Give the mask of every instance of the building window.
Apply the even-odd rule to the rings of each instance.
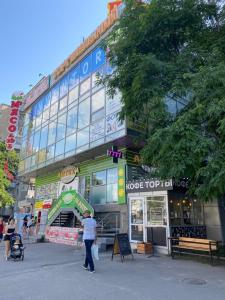
[[[80,129],[89,125],[90,121],[90,98],[88,98],[79,104],[78,117],[78,129]]]
[[[40,135],[40,130],[38,131],[34,134],[33,145],[33,152],[37,152],[39,149]]]
[[[48,126],[46,126],[42,128],[41,131],[40,147],[40,149],[45,148],[47,146],[48,134]]]
[[[77,148],[85,145],[89,143],[89,127],[84,128],[86,129],[80,130],[77,134]]]
[[[73,88],[69,93],[69,99],[68,104],[70,104],[78,99],[78,96],[79,86],[77,86]]]
[[[105,113],[104,107],[105,103],[105,91],[106,90],[102,89],[96,93],[92,95],[92,104],[91,109],[92,117],[91,115],[92,122],[97,120],[98,119],[103,117]]]
[[[47,148],[47,160],[52,159],[54,158],[55,146],[55,144],[50,146]]]
[[[60,155],[64,154],[65,139],[62,140],[57,143],[56,142],[55,153],[55,157],[59,156]]]
[[[56,86],[52,89],[52,92],[51,103],[55,103],[59,98],[59,86],[58,85]]]
[[[51,120],[49,125],[48,140],[48,145],[49,145],[55,142],[56,134],[56,119],[52,120]]]
[[[113,168],[111,169],[110,169],[98,172],[92,174],[92,181],[91,196],[91,200],[93,204],[117,203],[118,187],[117,189],[118,173],[117,168]]]
[[[57,141],[60,140],[65,137],[66,127],[66,114],[64,114],[58,117],[57,130]]]
[[[67,135],[69,135],[75,132],[77,128],[77,106],[76,106],[72,108],[68,111],[67,122]]]
[[[69,152],[74,150],[75,152],[76,146],[76,134],[77,133],[73,134],[67,137],[66,140],[65,153]]]
[[[89,77],[88,79],[87,79],[81,83],[80,88],[80,95],[82,95],[86,93],[86,92],[90,90],[91,80]]]

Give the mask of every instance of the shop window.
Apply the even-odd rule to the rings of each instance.
[[[64,154],[65,139],[62,140],[56,143],[55,152],[55,157],[60,156],[58,155]]]
[[[67,120],[67,135],[69,135],[75,132],[77,128],[77,106],[76,106],[72,108],[68,111]]]
[[[92,186],[92,191],[91,198],[92,204],[105,204],[106,202],[106,190],[105,186],[94,186],[93,188]]]
[[[112,98],[110,95],[106,94],[106,115],[108,115],[118,111],[121,110],[122,105],[121,100],[121,94],[120,92],[116,92],[116,93]]]
[[[74,150],[75,152],[76,146],[76,134],[77,133],[73,134],[67,137],[66,140],[65,153],[69,152]]]
[[[162,226],[167,225],[167,213],[165,197],[158,196],[156,197],[147,197],[147,202],[146,200],[147,208],[147,225],[150,226],[157,226],[155,225]]]
[[[42,128],[41,131],[40,147],[40,149],[45,148],[47,146],[48,134],[48,126],[46,126]]]
[[[117,202],[118,194],[118,184],[116,183],[114,184],[107,184],[107,202],[110,203],[115,203]]]
[[[92,179],[92,184],[93,186],[98,185],[105,185],[106,183],[106,170],[102,171],[94,173],[93,172]]]
[[[82,95],[86,93],[86,92],[90,90],[91,80],[90,76],[89,78],[84,81],[80,84],[80,95]]]
[[[138,241],[143,241],[143,200],[141,199],[131,199],[130,202],[131,220],[130,219],[131,227],[131,240]]]
[[[86,129],[80,130],[77,134],[77,148],[80,147],[89,143],[89,127],[84,128]]]
[[[78,98],[79,86],[77,86],[73,88],[69,93],[69,97],[68,104],[72,104],[70,103],[77,101]]]
[[[60,140],[65,137],[66,127],[66,114],[64,114],[58,117],[57,130],[57,139],[56,139],[57,141]]]
[[[78,115],[78,128],[80,129],[89,125],[90,121],[90,97],[79,104]]]
[[[117,203],[118,193],[118,185],[117,183],[118,179],[118,175],[117,168],[113,168],[106,170],[97,172],[92,174],[92,181],[91,196],[91,200],[93,204]],[[99,201],[98,197],[100,197]]]

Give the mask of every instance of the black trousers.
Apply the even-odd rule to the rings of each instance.
[[[94,240],[84,240],[85,244],[86,252],[85,264],[84,265],[87,269],[89,265],[90,271],[94,271],[94,265],[92,255],[91,248],[93,244]]]

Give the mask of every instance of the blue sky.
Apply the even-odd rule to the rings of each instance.
[[[30,89],[29,85],[34,84],[40,80],[39,73],[46,75],[52,73],[75,48],[81,43],[83,38],[86,37],[95,30],[98,25],[107,17],[107,6],[108,0],[0,0],[0,36],[1,40],[0,45],[0,103],[10,103],[10,99],[13,92],[18,90],[22,90],[26,93]]]

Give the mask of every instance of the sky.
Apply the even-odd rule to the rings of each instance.
[[[110,0],[0,0],[0,103],[10,104],[11,96],[14,91],[22,91],[26,93],[32,88],[28,85],[35,85],[41,78],[39,74],[47,75],[52,73],[81,43],[83,39],[90,35],[107,16],[107,4]]]

